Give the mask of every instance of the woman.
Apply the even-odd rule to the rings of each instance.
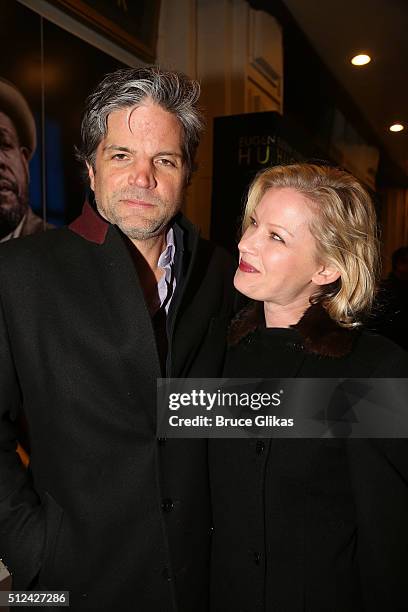
[[[335,612],[408,610],[408,456],[406,440],[278,439],[270,440],[214,440],[209,443],[214,520],[212,578],[212,612]],[[378,268],[375,214],[369,195],[352,175],[338,169],[306,164],[271,167],[256,177],[250,189],[243,222],[243,235],[239,244],[240,262],[234,281],[235,287],[253,301],[231,325],[230,344],[224,376],[235,378],[246,377],[408,377],[407,353],[386,339],[361,330],[361,325],[372,304]]]

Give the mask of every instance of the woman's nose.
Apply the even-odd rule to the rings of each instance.
[[[259,246],[259,241],[256,235],[253,234],[249,236],[245,233],[238,244],[238,248],[240,252],[245,253],[255,254],[258,250]]]

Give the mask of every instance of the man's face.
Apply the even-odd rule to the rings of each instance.
[[[107,134],[99,144],[96,154],[95,168],[88,167],[91,186],[94,192],[98,211],[109,222],[117,225],[125,235],[134,240],[145,240],[163,234],[168,223],[180,208],[183,200],[186,172],[182,154],[182,140],[183,134],[181,125],[176,117],[150,101],[146,100],[142,105],[113,112],[109,115],[107,125]]]
[[[15,229],[26,212],[28,205],[28,153],[26,149],[20,146],[17,134],[14,125],[8,116],[0,111],[0,237],[3,237]]]

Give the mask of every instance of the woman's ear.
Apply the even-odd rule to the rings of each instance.
[[[320,286],[324,285],[329,284],[337,280],[341,276],[339,270],[333,266],[329,265],[324,265],[313,275],[312,280],[313,283]]]

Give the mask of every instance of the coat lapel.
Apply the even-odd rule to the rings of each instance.
[[[159,360],[151,318],[146,305],[143,293],[135,267],[128,247],[118,229],[110,225],[103,243],[95,246],[92,250],[94,260],[93,264],[97,274],[101,290],[98,298],[105,301],[108,319],[107,323],[113,331],[122,366],[128,383],[128,389],[134,390],[135,397],[142,397],[143,405],[151,406],[151,423],[154,428],[156,419],[155,409],[156,401],[156,379],[161,376]]]

